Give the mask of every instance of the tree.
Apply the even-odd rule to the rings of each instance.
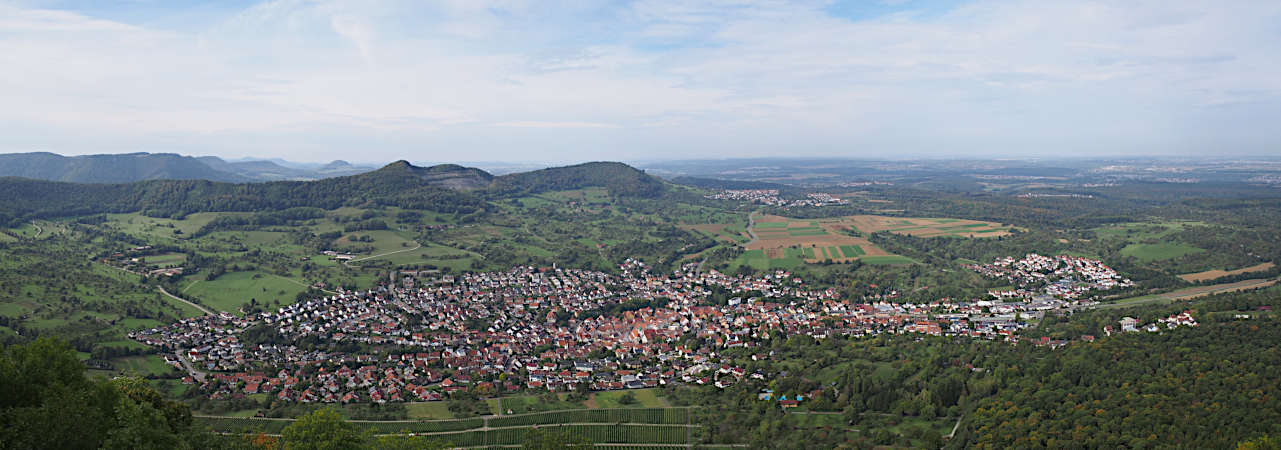
[[[618,402],[623,405],[631,405],[637,403],[637,398],[633,392],[626,392],[618,398]]]
[[[298,418],[294,423],[283,429],[282,434],[285,450],[354,450],[365,448],[368,440],[365,434],[359,430],[353,425],[343,420],[339,413],[331,408],[324,408]]]
[[[535,428],[526,432],[524,440],[521,447],[525,449],[550,450],[555,450],[567,448],[588,448],[593,447],[593,443],[583,436],[566,431],[558,431],[554,432]]]

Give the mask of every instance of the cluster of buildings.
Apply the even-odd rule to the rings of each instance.
[[[1076,305],[1087,300],[1040,299],[957,301],[939,301],[923,304],[842,300],[835,289],[810,289],[803,280],[782,269],[761,277],[739,277],[713,271],[698,272],[694,263],[668,274],[655,274],[641,261],[627,260],[617,274],[575,269],[519,266],[507,271],[448,275],[421,273],[394,275],[394,282],[367,291],[347,291],[240,318],[226,313],[183,320],[170,325],[131,333],[130,338],[180,356],[174,363],[212,372],[187,379],[215,399],[265,393],[285,402],[383,402],[440,400],[453,391],[468,390],[490,395],[527,390],[545,391],[633,389],[680,383],[727,387],[747,378],[765,379],[765,374],[747,372],[722,354],[732,348],[750,354],[773,337],[803,335],[819,339],[835,336],[867,336],[882,333],[915,333],[1018,341],[1016,332],[1049,310]],[[1073,267],[1095,267],[1082,262],[1061,263]]]
[[[848,204],[848,201],[826,193],[810,193],[805,199],[788,200],[779,196],[779,191],[772,189],[747,189],[745,190],[725,190],[716,194],[705,196],[710,199],[745,201],[780,207],[817,207]]]
[[[1091,291],[1127,287],[1135,285],[1132,281],[1119,275],[1115,270],[1098,260],[1068,255],[1048,256],[1029,254],[1020,260],[1010,257],[1000,258],[990,264],[973,264],[963,266],[990,278],[1003,278],[1010,282],[1014,289],[989,291],[989,295],[998,298],[1028,298],[1040,295],[1064,299],[1076,299]]]
[[[1172,329],[1184,326],[1195,327],[1199,325],[1193,316],[1191,311],[1185,311],[1178,314],[1173,314],[1165,318],[1159,318],[1154,322],[1144,326],[1136,319],[1128,316],[1123,318],[1119,321],[1120,328],[1120,332],[1134,332],[1145,331],[1154,333],[1166,329]],[[1105,333],[1109,336],[1115,331],[1110,325],[1104,328]]]
[[[162,267],[148,263],[147,257],[155,255],[156,251],[151,245],[135,247],[108,255],[99,259],[101,263],[129,272],[145,276],[170,276],[181,275],[185,269],[180,266],[170,266]]]

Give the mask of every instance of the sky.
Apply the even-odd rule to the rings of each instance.
[[[564,163],[592,160],[648,161],[682,159],[788,156],[871,158],[1115,156],[1260,156],[1281,154],[1281,1],[910,1],[637,0],[633,1],[513,0],[279,0],[275,1],[91,0],[0,0],[0,152],[49,151],[67,155],[142,151],[312,161],[502,161]]]

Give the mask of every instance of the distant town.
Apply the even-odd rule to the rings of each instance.
[[[827,193],[813,193],[807,194],[806,198],[789,200],[781,197],[778,190],[772,189],[748,189],[746,190],[725,190],[715,194],[704,196],[709,199],[744,201],[771,206],[784,207],[818,207],[849,204],[848,201]]]

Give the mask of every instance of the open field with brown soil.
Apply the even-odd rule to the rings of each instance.
[[[990,222],[962,219],[940,218],[914,218],[866,215],[841,217],[841,223],[853,227],[861,232],[868,233],[884,231],[918,237],[954,236],[975,238],[984,237],[995,237],[1008,235],[1012,227]]]
[[[1264,271],[1273,268],[1275,265],[1271,262],[1266,262],[1257,265],[1229,271],[1221,270],[1210,270],[1201,272],[1179,275],[1178,277],[1186,281],[1195,282],[1211,280],[1227,276],[1237,275],[1245,273]]]
[[[844,232],[845,227],[836,219],[794,219],[770,215],[758,217],[752,231],[757,235],[757,240],[747,245],[747,250],[763,250],[768,259],[778,259],[789,257],[785,249],[800,249],[800,257],[807,262],[817,262],[829,259],[835,262],[850,262],[862,256],[886,256],[890,254],[861,237],[850,236]]]

